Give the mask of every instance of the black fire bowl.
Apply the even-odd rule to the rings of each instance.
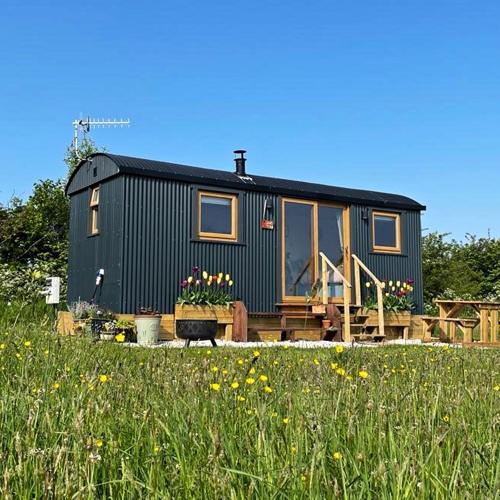
[[[217,347],[215,339],[217,331],[217,321],[213,320],[176,320],[176,333],[177,337],[185,340],[185,347],[189,347],[191,341],[206,340],[210,340],[213,347]]]

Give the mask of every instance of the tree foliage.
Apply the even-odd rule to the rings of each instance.
[[[447,241],[447,234],[440,234],[435,232],[423,237],[423,266],[424,288],[424,302],[428,305],[432,304],[432,300],[436,298],[454,298],[491,300],[500,299],[500,239],[490,238],[481,238],[468,234],[464,242],[453,240]]]
[[[88,158],[92,154],[100,151],[104,152],[106,148],[99,148],[92,139],[87,136],[85,136],[79,145],[78,149],[75,149],[73,143],[68,146],[64,159],[64,161],[68,168],[68,177],[71,175],[78,165],[82,160]]]

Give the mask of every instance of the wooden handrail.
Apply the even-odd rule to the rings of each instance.
[[[354,254],[352,254],[352,257],[359,265],[368,275],[374,281],[376,285],[382,288],[382,284],[380,281],[364,263]]]
[[[338,273],[338,274],[341,278],[344,284],[345,284],[349,287],[351,287],[351,283],[345,278],[339,270],[328,258],[323,252],[320,252],[320,254],[321,258],[325,260],[326,262],[332,269],[333,270]]]
[[[354,254],[351,255],[354,261],[355,287],[356,305],[361,306],[361,290],[360,269],[361,267],[373,281],[377,288],[377,301],[379,334],[383,336],[385,335],[385,331],[383,307],[383,286],[381,282],[365,264]]]
[[[324,305],[328,305],[328,266],[342,278],[343,286],[344,316],[344,341],[349,342],[351,341],[350,326],[350,306],[351,284],[328,258],[323,252],[320,252],[322,267],[322,301]]]

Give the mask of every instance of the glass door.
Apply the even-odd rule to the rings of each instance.
[[[345,252],[346,248],[344,241],[344,215],[345,209],[341,207],[326,205],[319,205],[317,210],[318,216],[318,253],[322,251],[345,277],[344,267]],[[343,297],[343,283],[339,274],[328,267],[328,297]],[[321,277],[321,260],[319,257],[318,262],[317,276]]]
[[[307,292],[311,289],[315,276],[315,268],[313,226],[314,207],[313,203],[284,201],[283,206],[284,223],[283,244],[284,249],[283,256],[283,298],[304,298]]]
[[[349,265],[346,270],[344,263],[349,262],[348,247],[348,230],[348,207],[299,200],[283,199],[282,204],[283,223],[282,228],[282,298],[284,302],[298,302],[306,300],[306,294],[310,293],[314,283],[321,279],[321,259],[319,253],[323,252],[345,277],[349,280]],[[333,302],[341,301],[343,293],[342,281],[339,275],[329,269],[328,280],[328,294]]]

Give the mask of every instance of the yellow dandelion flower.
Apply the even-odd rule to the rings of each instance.
[[[336,353],[342,353],[344,351],[344,347],[340,345],[337,345],[335,349]]]
[[[115,340],[119,343],[123,343],[125,340],[125,335],[122,333],[115,335]]]
[[[331,369],[335,370],[338,366],[338,363],[331,363],[330,365]]]
[[[289,423],[289,419],[290,418],[286,417],[282,419],[283,424],[287,425]]]
[[[24,346],[28,348],[31,347],[31,341],[25,341],[24,344]]]
[[[255,374],[256,372],[255,368],[253,366],[251,369],[250,367],[249,374]]]
[[[244,360],[242,359],[238,359],[237,363],[240,365],[243,365],[244,364]]]
[[[216,372],[218,371],[218,367],[217,366],[213,366],[211,369],[212,372]]]
[[[97,448],[101,448],[103,445],[104,444],[102,439],[99,438],[95,440],[95,444]]]
[[[268,377],[265,375],[261,375],[260,374],[259,379],[262,382],[266,382],[268,381]]]
[[[269,386],[265,386],[264,388],[264,392],[268,393],[272,393],[273,391],[271,387]]]
[[[250,377],[248,378],[247,378],[245,382],[247,383],[245,384],[251,385],[255,383],[255,379],[251,377]]]
[[[55,391],[56,390],[60,387],[60,384],[56,382],[56,383],[53,384],[52,387]]]
[[[314,364],[318,366],[319,364],[320,366],[320,363],[318,359],[316,357],[313,361]]]
[[[238,389],[239,387],[239,383],[237,381],[233,381],[231,384],[231,388],[234,389]]]
[[[99,376],[99,380],[101,383],[105,383],[108,382],[109,378],[108,375],[102,374]]]
[[[223,375],[227,375],[228,374],[228,370],[227,369],[223,369],[222,372]]]
[[[253,354],[254,357],[256,358],[260,356],[260,352],[258,351],[254,351]]]
[[[369,376],[368,372],[365,370],[360,370],[358,374],[359,374],[359,377],[363,379],[367,379]]]
[[[210,388],[215,391],[220,391],[220,384],[216,383],[212,383],[211,385],[210,383]]]
[[[346,372],[345,373],[345,369],[341,368],[337,368],[336,373],[341,376],[344,376]]]
[[[342,459],[342,455],[341,452],[337,451],[333,453],[333,459],[337,461],[341,460]]]
[[[237,398],[238,401],[242,402],[246,400],[246,398],[244,396],[238,395]]]

